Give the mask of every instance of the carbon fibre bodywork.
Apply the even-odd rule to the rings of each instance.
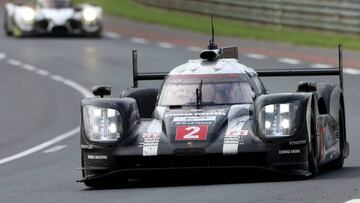
[[[326,83],[301,83],[296,93],[267,94],[256,72],[232,59],[219,59],[215,61],[201,62],[192,61],[174,69],[168,76],[185,74],[188,69],[195,72],[199,71],[198,76],[205,77],[203,71],[214,71],[209,74],[222,74],[230,72],[246,78],[253,91],[253,102],[245,104],[219,105],[209,105],[198,108],[194,106],[186,107],[175,107],[164,106],[154,103],[152,109],[153,115],[148,119],[140,113],[144,105],[151,100],[155,101],[159,98],[157,94],[153,94],[140,101],[141,96],[134,96],[131,92],[142,91],[146,92],[146,89],[135,88],[122,94],[123,98],[87,98],[82,101],[81,148],[83,177],[80,181],[86,184],[94,180],[100,179],[109,175],[119,174],[127,178],[135,177],[145,171],[203,169],[214,169],[252,167],[262,168],[283,173],[310,176],[316,174],[319,166],[340,161],[336,166],[342,166],[343,160],[349,154],[349,147],[346,138],[345,121],[343,97],[341,88],[334,84]],[[86,136],[83,114],[85,106],[93,106],[118,110],[123,125],[120,138],[115,142],[100,143],[92,141]],[[266,105],[296,103],[296,108],[290,110],[294,118],[290,137],[267,137],[261,126],[261,113]],[[216,67],[230,67],[229,63],[233,69],[229,70]],[[192,137],[196,132],[197,138]],[[204,68],[207,70],[194,70]]]

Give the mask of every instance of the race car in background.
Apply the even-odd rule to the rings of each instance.
[[[51,34],[58,35],[63,35],[67,34],[94,37],[100,37],[102,32],[102,8],[91,4],[81,4],[73,6],[70,0],[28,0],[23,3],[6,3],[4,11],[4,27],[5,33],[9,36],[21,37],[24,36]]]
[[[102,98],[111,94],[111,86],[98,86],[93,89],[94,95],[99,97],[85,98],[81,104],[81,168],[83,177],[80,181],[91,187],[107,186],[106,177],[112,178],[116,175],[118,183],[129,178],[138,178],[152,170],[151,176],[164,172],[214,169],[218,170],[248,167],[261,168],[279,172],[307,177],[317,174],[320,166],[335,169],[340,169],[349,153],[349,145],[346,137],[345,106],[343,93],[342,60],[342,49],[339,45],[339,68],[319,69],[273,69],[255,70],[238,62],[237,48],[219,48],[213,43],[199,55],[201,59],[192,60],[175,68],[168,73],[137,73],[137,52],[133,50],[133,74],[134,86],[124,91],[120,98]],[[269,94],[261,81],[260,77],[323,76],[328,75],[339,76],[340,85],[326,82],[302,81],[294,92]],[[160,90],[152,88],[138,88],[138,80],[164,80]]]

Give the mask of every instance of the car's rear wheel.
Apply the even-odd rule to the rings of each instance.
[[[319,164],[318,157],[318,151],[317,138],[316,129],[315,118],[314,113],[311,118],[311,134],[308,147],[308,170],[311,174],[311,176],[313,176],[319,173],[319,167],[318,162]]]
[[[344,161],[344,147],[346,134],[345,133],[345,120],[343,110],[343,109],[341,106],[339,113],[339,153],[340,153],[339,157],[335,160],[328,164],[327,168],[330,169],[340,169],[343,167]]]

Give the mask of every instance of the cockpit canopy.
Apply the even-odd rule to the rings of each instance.
[[[196,89],[200,90],[201,94],[201,106],[222,105],[228,105],[249,103],[253,103],[253,92],[247,78],[242,74],[194,74],[192,75],[169,75],[166,79],[162,88],[158,105],[161,106],[195,106],[197,99]]]

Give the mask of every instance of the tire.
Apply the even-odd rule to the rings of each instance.
[[[13,36],[17,38],[22,38],[24,35],[22,30],[15,25],[12,26],[12,32],[11,30],[12,36]]]
[[[11,36],[12,34],[11,30],[9,28],[9,20],[7,14],[7,12],[5,12],[4,15],[4,29],[5,33],[7,36]]]
[[[97,33],[92,33],[87,35],[87,37],[92,38],[102,38],[102,32],[95,32]]]
[[[339,149],[340,157],[328,164],[327,169],[333,170],[337,170],[342,168],[343,166],[345,157],[344,156],[344,146],[346,138],[345,124],[345,120],[343,110],[342,106],[339,111]]]
[[[308,170],[311,174],[311,176],[314,176],[319,173],[318,149],[316,133],[316,131],[315,118],[314,113],[311,119],[311,140],[309,141],[308,152]]]
[[[90,32],[83,31],[85,37],[92,38],[102,38],[102,30],[98,30],[100,31],[90,33]]]

